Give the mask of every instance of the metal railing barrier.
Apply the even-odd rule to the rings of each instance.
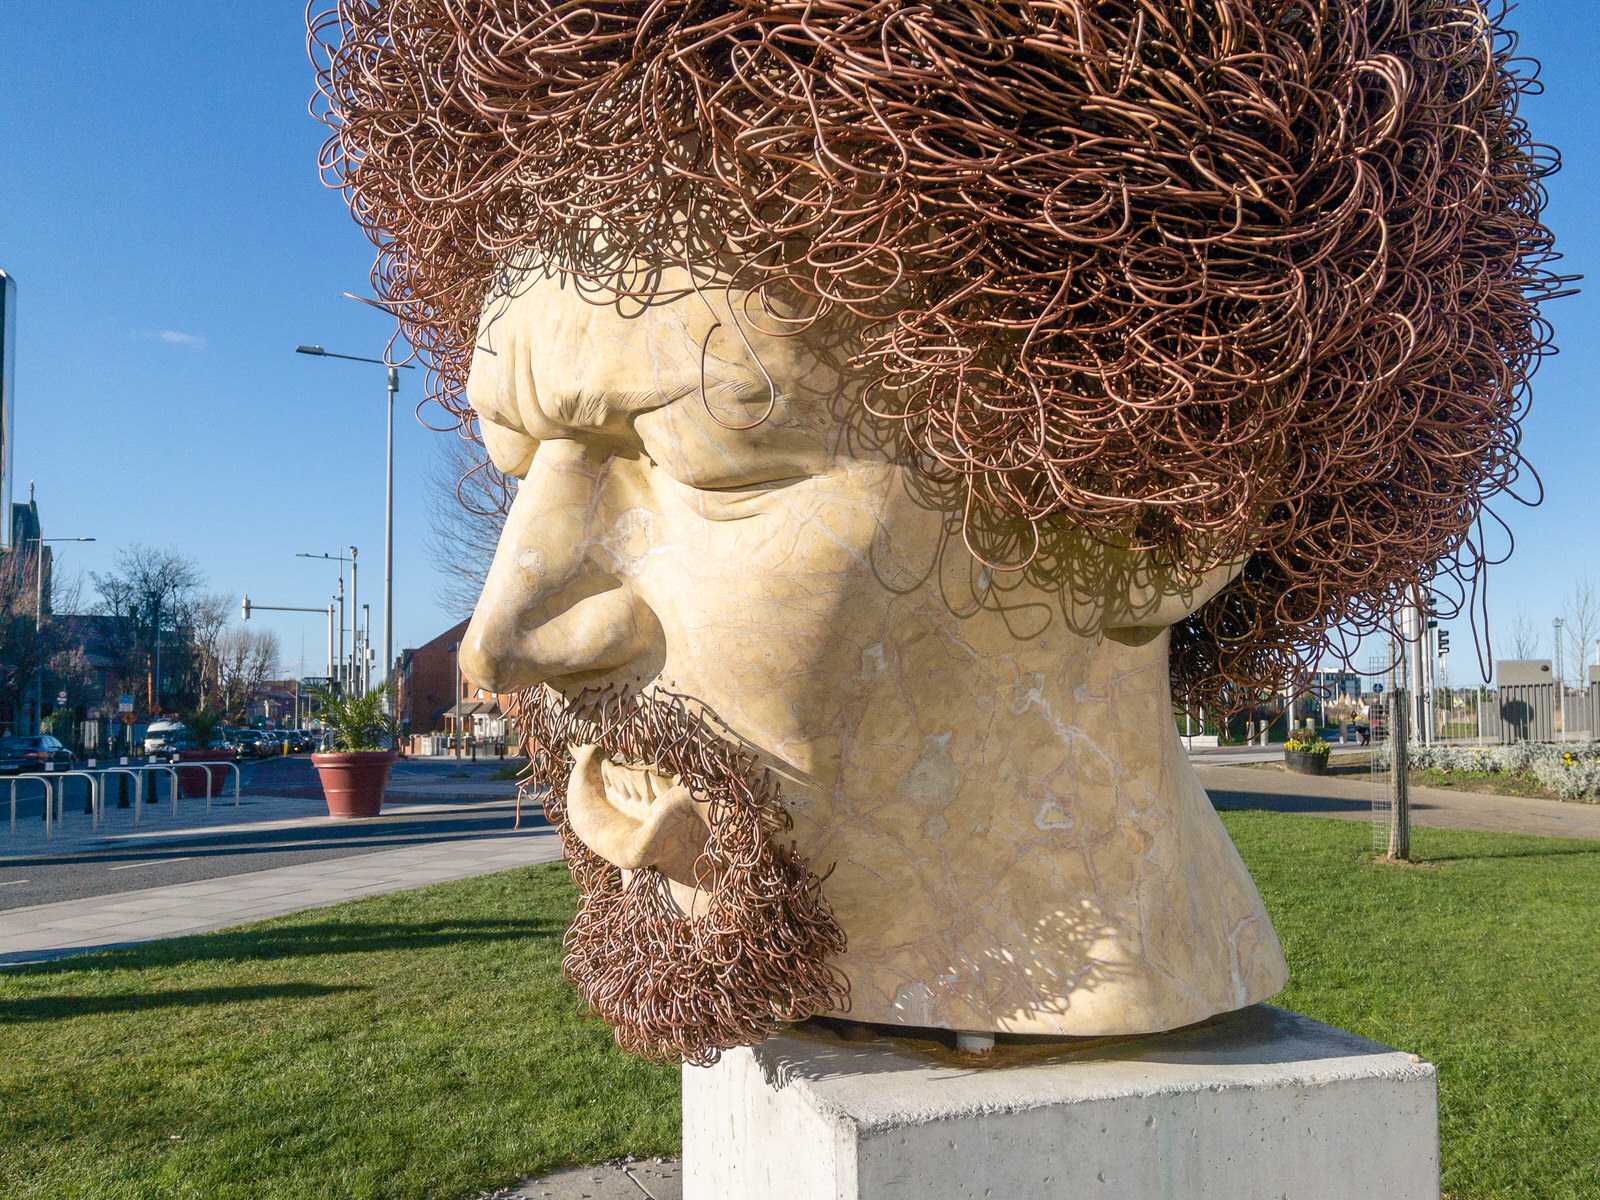
[[[45,806],[46,836],[48,841],[50,834],[51,809],[54,805],[54,786],[51,780],[41,775],[18,775],[10,778],[10,834],[15,837],[16,829],[16,820],[17,784],[24,782],[38,782],[45,790]]]
[[[176,818],[181,783],[175,769],[167,764],[150,763],[139,767],[129,768],[143,773],[162,772],[168,777],[171,800],[172,817]],[[139,824],[142,813],[142,805],[135,805],[135,824]],[[151,782],[151,791],[152,803],[159,798],[155,784]]]
[[[59,804],[64,807],[66,799],[65,779],[74,777],[83,778],[86,782],[89,790],[87,812],[93,816],[93,828],[97,831],[100,819],[100,798],[101,790],[95,773],[80,768],[54,773],[54,778],[61,781]]]
[[[235,763],[223,761],[215,762],[182,762],[175,764],[172,769],[180,774],[186,770],[200,769],[204,774],[205,786],[206,812],[210,813],[213,796],[211,767],[227,767],[233,771],[234,797],[234,808],[239,808],[242,785],[242,773]]]
[[[105,776],[116,775],[124,777],[132,777],[134,781],[134,797],[132,802],[135,807],[135,820],[137,821],[137,806],[143,801],[143,777],[139,769],[122,766],[99,768],[102,779],[102,807],[108,800]]]

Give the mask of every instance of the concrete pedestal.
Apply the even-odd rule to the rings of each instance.
[[[995,1067],[966,1067],[955,1054],[929,1055],[892,1040],[849,1045],[827,1034],[800,1032],[773,1037],[760,1047],[728,1053],[715,1068],[684,1068],[684,1200],[1355,1200],[1439,1200],[1435,1070],[1418,1058],[1269,1006],[1259,1005],[1188,1030],[1125,1041],[999,1048]]]

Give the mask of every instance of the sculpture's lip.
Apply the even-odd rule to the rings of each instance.
[[[710,867],[702,861],[710,832],[705,803],[697,801],[677,778],[663,776],[650,766],[613,763],[594,745],[568,746],[573,765],[567,788],[567,818],[572,830],[591,851],[625,872],[653,867],[668,879],[692,887],[710,884]]]

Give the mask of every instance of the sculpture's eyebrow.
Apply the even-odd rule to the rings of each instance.
[[[567,428],[605,428],[625,421],[630,417],[672,403],[686,393],[683,389],[665,394],[649,390],[606,391],[600,392],[581,388],[551,396],[539,395],[539,407],[548,419]]]

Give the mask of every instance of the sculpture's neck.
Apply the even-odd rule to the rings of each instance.
[[[853,983],[853,1013],[862,1020],[1045,1033],[1095,1034],[1165,1028],[1262,998],[1282,984],[1282,962],[1258,898],[1182,753],[1169,698],[1165,633],[1137,648],[1053,630],[991,646],[981,625],[970,622],[937,638],[912,626],[868,655],[874,675],[857,694],[834,797],[796,813],[800,848],[819,873],[834,871],[823,892],[832,899],[851,946],[841,963]]]

